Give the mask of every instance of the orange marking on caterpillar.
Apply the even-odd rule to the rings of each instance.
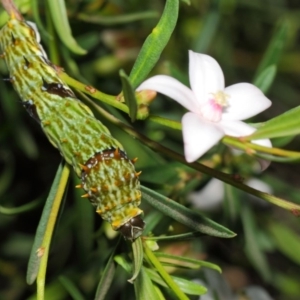
[[[129,180],[131,178],[130,173],[126,173],[124,176],[125,180]]]
[[[141,175],[142,171],[138,171],[140,172],[136,172],[135,175],[137,177],[139,177]]]
[[[87,166],[80,164],[79,163],[80,168],[85,172],[89,172],[90,170]]]
[[[136,157],[137,158],[134,158],[130,161],[134,164],[137,162],[138,158]]]
[[[101,189],[104,191],[108,191],[109,190],[109,186],[105,184],[101,186]]]
[[[91,196],[87,193],[83,195],[82,194],[81,198],[89,198]]]
[[[120,159],[121,155],[119,150],[117,147],[114,152],[114,158],[119,159]]]
[[[98,191],[98,189],[96,188],[91,187],[90,189],[93,193],[97,193]]]
[[[74,187],[79,189],[84,187],[83,186],[82,184],[81,184],[79,184]]]
[[[122,185],[122,181],[118,180],[115,181],[115,186],[119,187],[120,186]]]
[[[44,121],[42,122],[44,126],[48,126],[52,123],[51,122],[47,120],[48,121]]]

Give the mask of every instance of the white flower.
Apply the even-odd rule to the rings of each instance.
[[[182,126],[185,156],[187,162],[192,162],[196,160],[200,157],[220,140],[224,135],[228,135],[236,137],[247,136],[254,132],[256,129],[241,121],[257,114],[268,108],[272,103],[258,88],[251,84],[247,83],[239,83],[225,88],[223,73],[218,63],[210,56],[189,51],[189,76],[191,88],[190,89],[174,78],[164,75],[160,75],[150,78],[144,82],[138,87],[137,91],[144,90],[153,90],[161,93],[173,99],[190,111],[182,117]],[[272,146],[270,140],[255,140],[254,143],[270,147]]]
[[[202,211],[212,211],[218,208],[222,203],[225,197],[225,187],[223,182],[213,177],[200,191],[195,191],[190,193],[187,197],[188,202],[192,204],[194,208],[200,209]],[[272,188],[267,184],[261,180],[255,178],[251,178],[244,182],[247,185],[255,189],[269,194],[273,192]],[[249,199],[262,206],[267,204],[266,202],[255,196],[248,194]]]

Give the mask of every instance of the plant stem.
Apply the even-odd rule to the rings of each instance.
[[[37,300],[44,300],[45,280],[49,253],[51,241],[59,210],[67,184],[70,172],[70,166],[66,164],[65,165],[62,171],[62,174],[53,203],[46,228],[43,240],[41,245],[39,248],[37,255],[41,255],[41,260],[37,277]]]

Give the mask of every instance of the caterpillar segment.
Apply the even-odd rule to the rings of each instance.
[[[6,62],[10,77],[10,81],[21,98],[23,105],[31,116],[40,123],[42,129],[53,146],[57,148],[66,161],[72,165],[82,183],[76,187],[84,189],[86,193],[83,197],[88,198],[100,216],[111,224],[112,228],[121,232],[125,238],[132,241],[141,235],[144,227],[144,223],[141,217],[142,211],[139,207],[141,200],[139,173],[135,172],[134,164],[137,159],[129,160],[123,147],[118,141],[111,136],[109,130],[98,120],[94,116],[92,112],[88,107],[78,100],[73,92],[58,76],[56,69],[48,59],[46,54],[39,42],[40,38],[37,30],[34,24],[12,17],[0,31],[0,45],[2,49],[2,56]]]

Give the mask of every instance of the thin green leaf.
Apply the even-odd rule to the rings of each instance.
[[[92,15],[81,13],[76,17],[80,20],[81,20],[85,21],[89,23],[99,24],[109,26],[119,24],[123,24],[130,23],[141,20],[156,18],[160,17],[159,16],[158,12],[154,11],[148,11],[144,12],[140,12],[127,14],[118,15],[106,16],[102,14]]]
[[[277,72],[277,68],[275,64],[268,66],[266,69],[261,72],[253,83],[256,86],[264,93],[267,93],[269,89],[275,78]]]
[[[136,96],[135,98],[135,93],[133,89],[129,79],[125,72],[122,70],[120,70],[119,73],[120,78],[121,78],[123,94],[124,96],[125,102],[127,105],[129,109],[129,115],[131,119],[131,122],[134,122],[136,120],[137,110],[138,110]]]
[[[184,293],[191,295],[201,295],[206,293],[207,289],[199,284],[179,277],[173,276],[171,276],[172,279]],[[145,268],[146,272],[151,279],[153,281],[162,286],[168,289],[168,285],[162,279],[159,274],[155,271],[147,268]]]
[[[261,75],[269,66],[273,65],[277,66],[279,60],[283,49],[286,43],[289,30],[290,26],[288,19],[285,19],[281,20],[276,31],[275,31],[271,41],[257,70],[254,81],[255,83]]]
[[[25,204],[18,207],[11,207],[7,208],[0,205],[0,213],[6,215],[16,215],[30,211],[37,207],[41,205],[43,199],[41,197],[30,202]]]
[[[300,133],[300,106],[292,109],[266,122],[256,131],[251,135],[247,137],[247,140],[254,140],[267,138],[282,137],[287,136],[296,135]]]
[[[137,277],[142,267],[143,261],[143,247],[141,238],[139,237],[132,243],[133,257],[133,273],[132,277],[128,280],[128,282],[133,283]]]
[[[213,10],[204,15],[203,24],[200,28],[202,29],[200,30],[199,30],[197,38],[195,38],[195,42],[193,47],[192,48],[195,52],[202,53],[204,53],[208,51],[209,47],[220,27],[220,15],[219,11]]]
[[[38,0],[31,0],[30,3],[30,5],[34,19],[35,22],[38,28],[41,35],[50,41],[52,41],[54,40],[52,36],[48,33],[43,24],[40,17],[38,5]]]
[[[130,273],[131,271],[132,265],[128,262],[124,256],[120,255],[116,255],[114,258],[114,261],[120,265],[126,272]]]
[[[103,273],[102,274],[101,279],[98,285],[97,290],[95,297],[95,300],[104,300],[107,293],[113,281],[114,276],[115,272],[115,262],[114,264],[115,249],[110,256],[110,257],[106,265]]]
[[[163,50],[167,44],[169,40],[177,22],[179,6],[179,0],[167,0],[163,13],[156,27],[152,31],[150,35],[146,39],[129,76],[132,84],[133,88],[135,88],[145,79],[156,63],[160,57]]]
[[[162,219],[164,216],[161,212],[152,210],[154,211],[149,212],[145,217],[144,220],[147,225],[144,230],[143,233],[145,236],[151,232],[155,227]]]
[[[87,53],[87,51],[79,46],[74,38],[73,38],[70,26],[69,24],[67,12],[64,0],[58,0],[54,1],[52,0],[48,0],[48,6],[50,11],[54,26],[58,35],[60,39],[67,47],[69,49],[73,52],[80,55],[83,55]]]
[[[16,140],[20,147],[24,152],[30,159],[36,159],[38,156],[38,149],[35,141],[31,133],[27,128],[25,125],[20,122],[16,127],[16,129],[14,133]]]
[[[54,202],[56,198],[58,190],[61,186],[60,185],[63,177],[64,165],[62,162],[59,166],[50,191],[44,207],[43,211],[37,230],[34,242],[32,248],[29,260],[27,271],[26,280],[28,284],[32,284],[35,280],[40,266],[41,256],[37,252],[41,246],[43,242],[45,235],[46,230]]]
[[[92,205],[86,201],[82,201],[81,194],[82,196],[82,190],[76,189],[74,193],[75,193],[75,207],[76,223],[74,224],[75,228],[75,232],[77,245],[77,250],[79,258],[78,261],[81,266],[85,266],[89,258],[93,248],[94,240],[94,223],[96,216],[94,209]],[[79,185],[79,181],[74,172],[73,175],[73,180]]]
[[[268,225],[268,229],[276,244],[279,251],[280,251],[290,259],[297,264],[300,265],[300,255],[299,257],[300,249],[300,244],[299,235],[282,223],[276,222],[272,222]]]
[[[186,280],[186,279],[174,276],[171,276],[174,281],[183,292],[190,295],[202,295],[207,293],[207,288],[199,284],[189,280]]]
[[[144,243],[145,255],[145,257],[149,263],[153,266],[163,279],[168,286],[173,292],[177,297],[178,299],[183,300],[188,300],[188,298],[174,281],[172,278],[166,271],[162,265],[151,250],[148,247],[146,243]]]
[[[169,198],[155,192],[143,186],[141,187],[142,193],[142,198],[157,209],[175,220],[197,231],[213,236],[225,238],[233,238],[236,234],[228,229],[213,221],[203,216],[199,213],[191,210],[181,205],[174,201]]]
[[[197,269],[201,267],[205,267],[216,270],[220,273],[222,272],[220,267],[219,266],[209,262],[205,261],[188,258],[182,256],[178,256],[165,253],[161,252],[155,252],[155,254],[159,259],[160,261],[165,263],[166,262],[173,263],[173,265],[178,266],[194,269]]]
[[[204,235],[203,233],[199,232],[195,231],[197,232],[190,232],[182,234],[178,234],[169,236],[151,236],[143,237],[147,240],[160,241],[170,241],[174,240],[175,241],[179,241],[191,239],[194,239]],[[148,223],[145,224],[147,224],[146,228],[148,227]]]
[[[160,298],[152,282],[149,277],[149,275],[145,272],[144,268],[141,268],[139,275],[134,283],[134,287],[135,291],[136,299],[143,300],[156,299],[160,299]]]
[[[271,272],[265,256],[261,249],[260,249],[257,237],[257,231],[259,230],[255,225],[254,215],[248,206],[244,204],[241,209],[241,213],[244,231],[246,240],[245,251],[250,261],[252,262],[253,266],[261,275],[266,281],[271,281]]]
[[[224,213],[224,215],[228,217],[231,221],[235,221],[238,218],[240,210],[241,202],[240,200],[243,196],[241,191],[235,188],[228,184],[224,184],[225,194],[225,201],[223,201]]]
[[[86,299],[84,297],[78,288],[68,277],[64,276],[59,276],[59,278],[58,278],[60,282],[68,292],[70,296],[71,296],[73,300],[82,300]]]

